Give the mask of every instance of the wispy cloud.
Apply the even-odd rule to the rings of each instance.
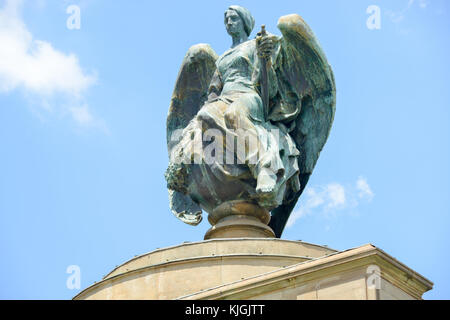
[[[81,125],[95,125],[99,123],[92,114],[84,97],[87,90],[97,82],[97,76],[93,73],[83,72],[76,54],[66,54],[54,48],[50,42],[35,39],[26,26],[20,15],[22,6],[22,0],[7,0],[0,13],[0,93],[8,92],[19,89],[27,96],[32,96],[34,101],[39,101],[40,108],[46,112],[58,111],[64,114],[69,114],[75,122]]]
[[[364,177],[359,177],[357,180],[356,185],[356,189],[358,192],[358,198],[363,199],[364,199],[370,202],[374,197],[375,196],[369,185],[367,181]]]
[[[393,23],[398,24],[404,21],[409,10],[416,4],[422,9],[423,9],[427,8],[429,4],[429,0],[408,0],[408,1],[403,9],[399,11],[387,10],[386,13],[387,15]]]
[[[419,0],[419,5],[421,8],[425,8],[429,5],[429,1],[427,0]]]
[[[357,207],[362,202],[371,202],[375,195],[365,178],[361,176],[357,179],[355,183],[347,186],[337,183],[330,183],[324,186],[312,187],[307,187],[299,201],[299,205],[296,210],[292,213],[287,223],[287,227],[293,226],[298,219],[310,214],[333,213],[340,212],[344,210]]]

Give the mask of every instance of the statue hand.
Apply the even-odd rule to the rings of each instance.
[[[258,35],[256,39],[257,53],[259,58],[269,59],[273,53],[275,49],[277,41],[278,41],[277,37],[272,35],[263,35],[265,36]]]

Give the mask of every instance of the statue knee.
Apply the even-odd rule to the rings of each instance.
[[[203,109],[201,109],[197,114],[197,120],[202,121],[209,122],[207,121],[211,119],[211,117],[208,112],[207,112]]]
[[[237,129],[238,127],[238,117],[237,113],[233,110],[228,110],[224,115],[225,125],[226,123],[227,128],[233,129]]]

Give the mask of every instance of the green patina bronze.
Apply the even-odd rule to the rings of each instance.
[[[202,210],[210,213],[223,203],[238,200],[247,201],[271,212],[270,227],[274,230],[276,237],[280,237],[288,219],[307,183],[329,134],[335,113],[336,91],[332,70],[315,36],[300,16],[295,14],[281,17],[278,23],[282,36],[278,37],[262,30],[255,39],[248,39],[255,23],[250,11],[239,6],[231,6],[225,11],[224,19],[227,32],[232,38],[232,47],[219,57],[209,45],[201,44],[191,47],[183,60],[172,97],[167,123],[167,139],[170,162],[166,175],[171,209],[177,218],[188,224],[197,225],[202,219]],[[225,160],[225,155],[217,155],[217,147],[211,154],[211,145],[214,141],[215,148],[220,145],[235,150],[240,143],[246,153],[234,152],[232,162]],[[215,132],[214,139],[196,136]],[[248,140],[238,140],[244,135]],[[196,149],[198,142],[202,148]]]

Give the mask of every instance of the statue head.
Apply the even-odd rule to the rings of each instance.
[[[247,37],[250,35],[254,27],[255,21],[249,10],[240,6],[236,5],[232,5],[226,10],[224,17],[225,18],[224,22],[228,33],[232,36],[238,36],[243,33]]]

